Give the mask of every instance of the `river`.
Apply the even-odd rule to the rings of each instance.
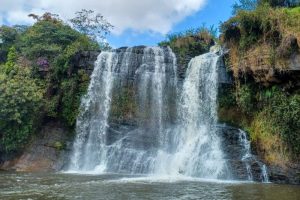
[[[77,199],[122,200],[138,200],[142,199],[151,200],[165,200],[176,199],[183,200],[187,199],[192,200],[192,199],[241,200],[277,200],[295,200],[300,199],[300,186],[268,184],[249,182],[223,181],[218,181],[179,177],[147,177],[124,175],[111,174],[97,175],[88,175],[53,173],[0,173],[0,200],[34,200],[38,199],[49,200]]]

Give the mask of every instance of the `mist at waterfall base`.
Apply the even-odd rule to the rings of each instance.
[[[115,173],[121,174],[144,175],[160,178],[166,177],[170,178],[199,178],[205,180],[234,180],[231,167],[227,160],[221,145],[217,115],[218,68],[221,60],[216,50],[193,58],[190,62],[185,73],[185,78],[179,78],[178,73],[176,57],[170,48],[150,47],[135,47],[115,50],[111,52],[102,52],[97,59],[87,94],[82,100],[80,115],[77,120],[76,132],[77,136],[74,142],[73,149],[67,172],[71,173],[92,174]],[[120,98],[124,89],[132,91],[129,101],[133,101],[133,112],[124,121],[124,115],[121,121],[116,120],[113,110],[118,109],[113,107],[115,100]],[[249,160],[255,159],[251,154],[251,150],[246,135],[241,131],[239,140],[245,150],[241,160],[248,175],[246,180],[253,181]],[[265,164],[260,163],[262,181],[268,182]]]

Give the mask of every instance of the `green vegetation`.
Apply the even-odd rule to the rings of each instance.
[[[11,27],[5,26],[0,27],[0,37],[1,41],[0,46],[0,111],[0,151],[9,152],[17,151],[24,147],[35,132],[42,124],[44,119],[50,118],[61,121],[71,127],[74,127],[78,113],[81,95],[85,94],[89,81],[89,77],[88,72],[82,69],[74,69],[72,61],[76,54],[82,51],[91,50],[99,50],[103,46],[108,46],[100,44],[91,36],[73,29],[55,15],[50,13],[46,13],[40,17],[33,14],[29,15],[37,21],[30,27],[18,26]],[[96,21],[89,27],[83,20],[82,24],[87,29],[91,28],[98,33],[103,31],[103,37],[108,33],[111,26],[101,17],[102,21]],[[93,20],[93,16],[87,15],[84,20]],[[77,18],[77,23],[80,23],[81,18]]]
[[[263,4],[267,4],[273,7],[293,7],[300,6],[300,1],[298,0],[238,0],[240,1],[236,2],[235,3],[233,6],[233,14],[237,14],[240,11],[244,10],[248,11],[252,11],[256,9],[259,6]]]
[[[261,149],[261,153],[266,155],[266,160],[270,162],[277,162],[276,157],[292,157],[297,158],[300,152],[300,134],[299,130],[300,126],[300,96],[299,92],[294,92],[294,94],[290,94],[279,87],[275,86],[268,88],[253,83],[251,84],[244,84],[238,88],[227,90],[227,93],[221,94],[220,99],[235,96],[235,98],[227,98],[232,100],[225,103],[221,100],[219,103],[220,113],[220,119],[225,122],[228,122],[241,127],[248,131],[252,140]],[[228,113],[223,113],[225,109]]]
[[[53,144],[53,146],[54,148],[59,151],[65,149],[65,144],[63,142],[57,141]]]
[[[35,125],[41,115],[41,106],[42,108],[44,90],[39,83],[39,80],[30,78],[30,72],[27,68],[23,68],[15,65],[10,70],[8,74],[4,73],[0,73],[0,135],[1,139],[0,144],[3,149],[0,150],[11,151],[15,150],[24,146],[32,133],[36,127]]]
[[[230,70],[232,70],[235,78],[235,86],[226,88],[220,93],[219,102],[219,120],[239,126],[249,132],[252,142],[267,162],[283,166],[293,159],[299,159],[300,151],[300,93],[297,78],[291,78],[292,74],[288,70],[292,56],[299,55],[300,37],[300,7],[293,7],[299,5],[299,1],[271,1],[240,0],[239,4],[235,4],[234,9],[235,16],[230,19],[221,25],[221,41],[230,51],[226,60]],[[284,78],[285,73],[288,78]]]
[[[300,31],[300,12],[299,7],[291,9],[287,8],[273,8],[266,4],[262,4],[252,11],[248,11],[242,10],[237,13],[238,14],[222,24],[221,28],[222,32],[222,41],[230,49],[229,64],[235,75],[237,77],[250,71],[254,74],[254,78],[262,82],[269,81],[268,74],[271,68],[277,71],[281,71],[287,68],[289,64],[289,58],[299,51]]]
[[[205,27],[205,25],[203,25],[203,26],[197,29],[190,29],[184,32],[177,33],[168,35],[167,40],[160,43],[159,42],[159,46],[170,46],[170,47],[177,56],[177,58],[178,64],[183,65],[187,65],[190,59],[196,56],[200,55],[209,51],[210,47],[214,45],[214,40],[216,39],[217,35],[217,30],[213,26],[209,28]]]
[[[132,86],[128,86],[128,87],[120,89],[120,91],[113,93],[115,94],[112,99],[111,116],[111,120],[122,122],[123,121],[128,121],[132,120],[136,116],[137,108],[135,97],[134,90]]]

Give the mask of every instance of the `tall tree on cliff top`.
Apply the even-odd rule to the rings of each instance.
[[[235,2],[235,4],[233,6],[233,14],[236,14],[238,11],[243,10],[252,11],[250,10],[255,10],[258,4],[258,0],[239,0],[239,2]]]
[[[82,9],[82,10],[75,13],[76,15],[74,18],[70,19],[70,21],[75,29],[87,35],[92,39],[97,41],[101,44],[106,43],[105,38],[110,32],[113,27],[102,15],[91,10]]]

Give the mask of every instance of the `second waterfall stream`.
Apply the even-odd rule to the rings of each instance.
[[[196,57],[191,60],[185,72],[185,78],[179,78],[176,57],[169,47],[134,47],[132,48],[123,48],[108,52],[103,52],[98,56],[87,93],[82,100],[80,111],[76,126],[76,135],[68,168],[69,172],[84,173],[104,173],[147,174],[162,176],[183,176],[212,179],[232,179],[232,174],[222,149],[221,141],[217,126],[218,69],[220,64],[220,55],[213,51]],[[249,162],[244,168],[249,171]]]

